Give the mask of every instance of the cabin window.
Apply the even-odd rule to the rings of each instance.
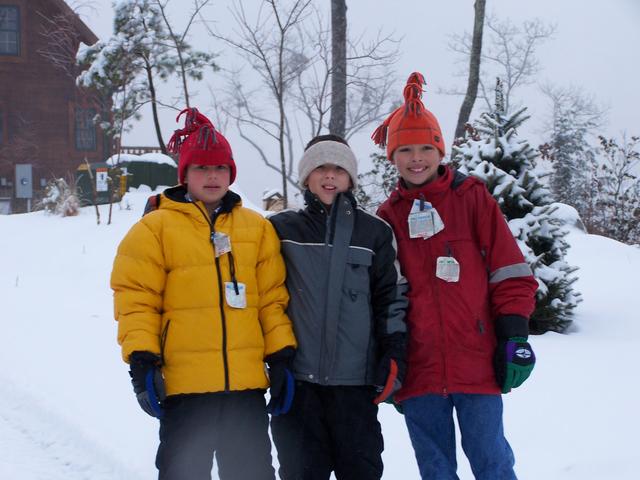
[[[7,55],[16,56],[20,55],[20,23],[19,6],[8,6],[4,5],[0,7],[0,55]]]
[[[75,142],[77,150],[90,151],[96,151],[96,126],[93,119],[96,115],[96,109],[86,108],[75,108]]]

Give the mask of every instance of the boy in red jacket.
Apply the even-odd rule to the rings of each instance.
[[[446,151],[437,118],[424,107],[421,99],[424,80],[420,73],[412,73],[404,90],[404,103],[371,136],[378,145],[386,146],[388,159],[395,165],[401,178],[390,198],[380,207],[378,214],[392,225],[397,239],[401,267],[410,284],[408,317],[409,337],[407,374],[402,388],[394,398],[402,408],[423,479],[457,479],[453,410],[456,410],[464,450],[476,479],[494,480],[515,479],[513,454],[503,432],[501,395],[520,385],[529,376],[536,359],[527,341],[529,316],[534,309],[537,284],[496,202],[481,181],[453,171],[441,163]]]

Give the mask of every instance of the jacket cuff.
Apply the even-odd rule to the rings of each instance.
[[[282,362],[288,363],[292,359],[295,354],[295,347],[288,346],[284,348],[273,353],[264,358],[265,363],[272,364]]]
[[[501,315],[496,320],[495,332],[498,339],[507,339],[513,337],[519,337],[528,338],[529,330],[529,320],[525,317],[518,315]]]
[[[161,360],[159,356],[151,352],[147,351],[133,351],[129,357],[129,363],[132,365],[145,365],[154,366],[159,365]]]

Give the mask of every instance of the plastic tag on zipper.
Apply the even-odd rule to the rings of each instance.
[[[436,272],[436,277],[448,282],[458,282],[460,275],[460,265],[456,259],[450,256],[444,257],[438,257],[437,261]]]
[[[237,288],[237,293],[235,286],[233,282],[224,282],[225,290],[225,298],[228,305],[233,308],[242,309],[246,308],[247,304],[246,295],[246,288],[245,284],[240,282],[236,282]]]
[[[231,251],[231,246],[230,237],[223,233],[219,232],[215,232],[213,236],[213,240],[215,252],[216,257],[219,257]]]
[[[425,239],[430,238],[444,229],[444,224],[440,216],[437,211],[430,202],[415,199],[413,203],[411,211],[408,218],[409,232],[410,238],[421,238]]]

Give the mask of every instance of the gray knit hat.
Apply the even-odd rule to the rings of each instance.
[[[350,176],[354,190],[357,186],[357,160],[353,152],[349,146],[341,142],[330,140],[325,140],[314,144],[307,148],[299,162],[298,167],[298,182],[301,187],[305,189],[305,182],[312,171],[318,167],[327,164],[337,165],[347,171]]]

